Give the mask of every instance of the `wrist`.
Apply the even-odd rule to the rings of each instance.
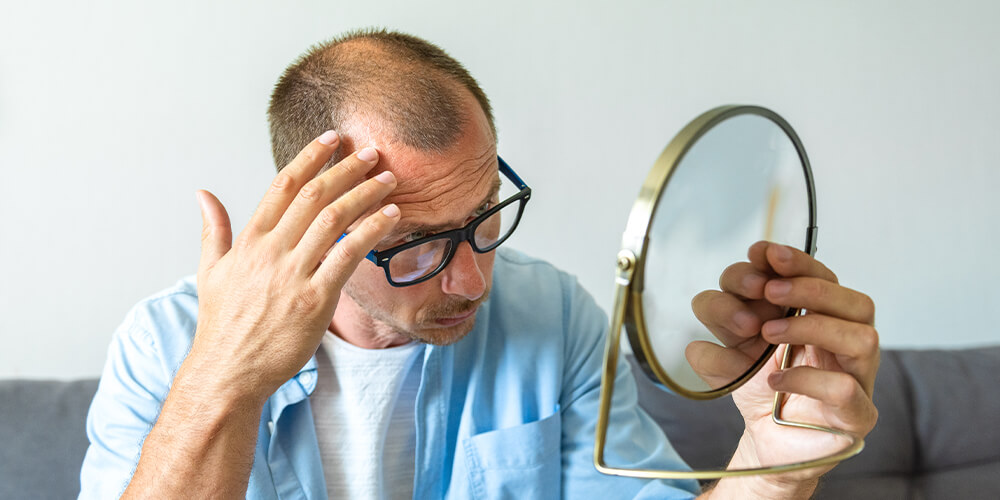
[[[193,348],[178,370],[171,385],[170,396],[183,401],[193,409],[209,417],[217,413],[222,415],[231,414],[235,412],[261,409],[274,390],[264,387],[256,377],[233,370],[218,362],[215,356],[202,354]]]
[[[807,471],[796,471],[729,478],[725,478],[719,481],[712,490],[713,497],[720,498],[802,499],[808,499],[817,488],[819,477]],[[728,467],[729,470],[756,468],[782,464],[761,463],[757,453],[757,446],[749,432],[744,432],[736,451]]]

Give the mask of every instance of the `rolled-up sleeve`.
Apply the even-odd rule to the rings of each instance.
[[[90,443],[81,468],[81,499],[99,499],[118,498],[129,482],[136,466],[143,441],[155,422],[162,403],[169,389],[170,376],[165,371],[152,336],[128,319],[115,333],[109,348],[107,359],[97,391],[88,413],[86,428]]]

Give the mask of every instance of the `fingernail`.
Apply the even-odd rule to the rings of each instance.
[[[784,262],[791,260],[793,254],[790,249],[786,246],[782,245],[775,245],[775,254],[778,260]]]
[[[748,312],[744,311],[739,311],[734,314],[733,319],[736,324],[741,328],[745,330],[748,330],[752,328],[756,319],[754,315]]]
[[[786,281],[780,280],[771,280],[767,285],[767,289],[770,295],[777,297],[781,297],[787,295],[790,291],[792,287],[792,284]]]
[[[391,184],[394,180],[394,176],[390,171],[385,171],[373,177],[378,181],[384,184]]]
[[[338,135],[336,131],[330,130],[325,132],[321,136],[317,137],[319,142],[325,145],[331,145],[338,140]]]
[[[769,321],[765,324],[763,328],[768,335],[774,337],[779,336],[787,330],[789,325],[787,320],[783,319]]]
[[[783,371],[777,371],[771,373],[768,377],[769,384],[773,386],[779,384],[783,376]]]
[[[400,212],[396,204],[390,204],[382,209],[382,213],[386,216],[392,218],[397,217],[400,213]]]
[[[373,147],[367,147],[358,152],[357,157],[362,160],[368,162],[375,161],[378,157],[378,153]]]

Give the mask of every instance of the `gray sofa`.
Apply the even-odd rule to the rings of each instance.
[[[867,448],[858,456],[839,465],[825,477],[815,498],[884,499],[997,498],[1000,492],[1000,394],[996,386],[1000,381],[1000,347],[947,351],[884,350],[875,395],[881,420],[867,440]],[[98,381],[94,380],[64,382],[0,380],[0,499],[74,498],[79,490],[78,470],[87,446],[84,425],[86,412]],[[639,374],[640,403],[661,424],[680,453],[695,467],[719,466],[727,460],[742,430],[741,420],[730,398],[708,402],[693,402],[661,392]]]

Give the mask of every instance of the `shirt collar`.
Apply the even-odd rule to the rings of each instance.
[[[288,406],[299,403],[308,397],[315,390],[317,382],[317,362],[314,355],[307,362],[297,373],[297,374],[277,389],[270,399],[270,422],[276,422],[284,409]]]

